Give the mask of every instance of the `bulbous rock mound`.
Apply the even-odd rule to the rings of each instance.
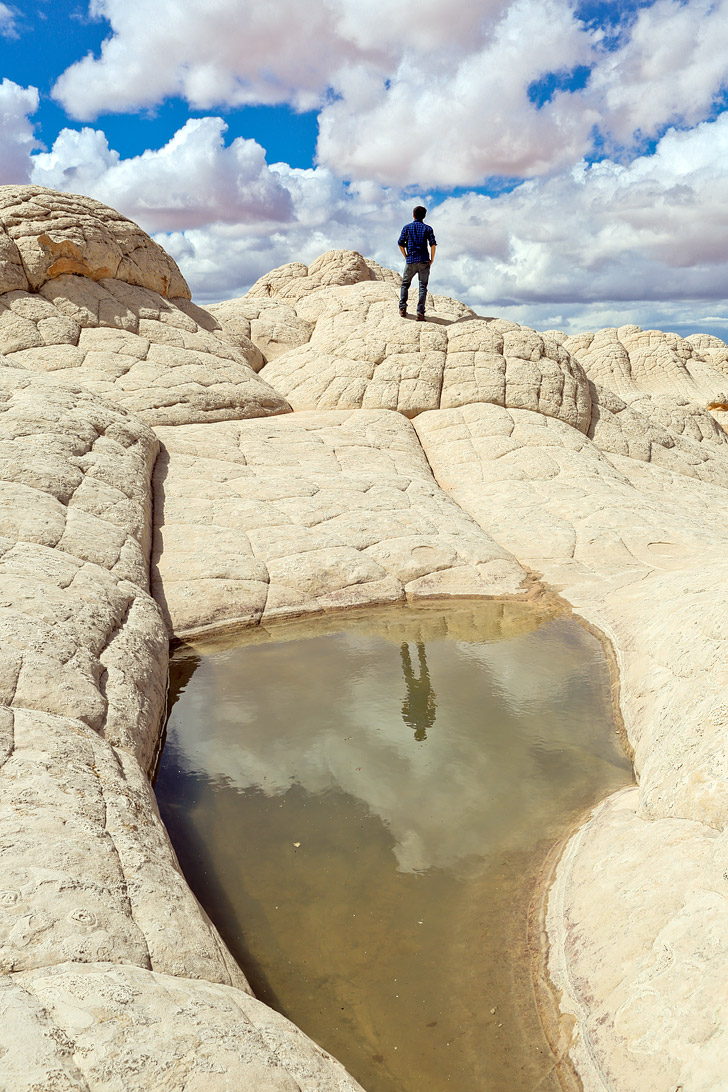
[[[148,776],[157,748],[166,691],[168,634],[148,587],[152,505],[150,477],[159,444],[148,424],[210,421],[286,412],[289,407],[252,369],[260,354],[245,338],[233,344],[213,317],[194,305],[174,263],[138,227],[96,202],[28,187],[0,189],[0,563],[0,780],[3,875],[0,897],[0,1085],[5,1090],[209,1087],[210,1080],[227,1087],[360,1092],[342,1068],[287,1021],[252,998],[244,976],[184,881],[158,813]]]
[[[558,867],[548,919],[550,973],[569,1019],[569,1054],[587,1087],[632,1092],[718,1088],[726,1070],[728,862],[728,617],[723,600],[728,450],[719,415],[728,411],[728,345],[709,335],[679,336],[627,326],[569,338],[479,316],[459,301],[429,294],[426,325],[398,316],[398,274],[350,250],[274,269],[245,296],[204,310],[194,305],[175,263],[135,224],[95,201],[33,187],[0,187],[0,636],[5,661],[0,684],[0,836],[5,849],[0,924],[1,1085],[9,1089],[202,1087],[359,1092],[355,1081],[289,1023],[250,997],[244,977],[186,886],[156,811],[148,779],[165,695],[167,626],[178,634],[428,596],[520,595],[539,588],[533,569],[613,642],[620,673],[620,705],[641,785],[596,810],[571,840]],[[155,467],[153,599],[147,590],[152,517],[150,476],[159,442],[164,450]]]
[[[312,292],[296,300],[297,317],[316,323],[310,341],[275,358],[259,374],[285,396],[295,410],[364,408],[394,409],[411,418],[424,411],[482,402],[525,408],[560,418],[584,433],[588,429],[591,411],[590,385],[581,367],[559,343],[513,323],[476,318],[467,308],[448,307],[449,300],[435,297],[433,321],[421,324],[399,317],[396,290],[386,283],[364,282]]]
[[[294,309],[288,304],[275,298],[251,297],[246,296],[207,306],[207,311],[220,325],[223,332],[233,344],[243,347],[250,345],[258,352],[257,359],[248,361],[257,372],[268,362],[290,349],[308,343],[313,330],[313,324],[298,317]]]
[[[308,267],[301,263],[290,263],[277,268],[260,278],[250,289],[245,300],[275,300],[287,302],[301,315],[299,304],[305,304],[306,313],[302,316],[313,322],[326,307],[329,296],[325,289],[375,282],[386,285],[399,291],[401,275],[354,251],[332,250],[321,255]],[[475,317],[475,312],[466,305],[452,298],[428,293],[428,307],[449,318]]]
[[[698,334],[683,338],[676,333],[642,329],[634,324],[616,328],[609,328],[568,337],[558,332],[551,332],[580,363],[589,377],[629,402],[644,394],[703,405],[715,392],[728,387],[728,348],[725,343],[710,335]]]
[[[62,193],[38,186],[8,186],[0,186],[0,293],[16,290],[37,291],[48,281],[64,273],[75,273],[94,279],[113,278],[157,292],[166,297],[190,298],[189,289],[174,260],[138,226],[114,210],[91,198]]]
[[[0,187],[0,254],[0,289],[0,364],[43,375],[47,381],[76,390],[79,386],[111,399],[152,425],[246,418],[288,412],[288,403],[255,374],[264,361],[260,352],[246,336],[231,340],[215,318],[189,301],[189,291],[173,260],[136,225],[95,201],[32,187]]]
[[[354,251],[335,250],[324,253],[308,267],[299,262],[289,263],[275,269],[261,277],[249,290],[248,296],[297,301],[314,290],[322,287],[341,286],[371,281],[380,281],[397,285],[398,279],[397,274]]]

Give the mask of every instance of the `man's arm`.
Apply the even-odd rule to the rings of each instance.
[[[405,257],[406,259],[407,253],[407,252],[404,246],[400,244],[399,243],[399,248],[404,258]]]
[[[426,237],[430,247],[430,265],[434,260],[436,249],[436,239],[432,229],[428,224],[427,228]]]

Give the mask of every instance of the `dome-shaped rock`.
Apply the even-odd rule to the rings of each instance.
[[[271,297],[295,300],[317,288],[324,286],[342,286],[374,280],[386,280],[397,275],[383,268],[355,251],[331,250],[321,255],[308,267],[298,262],[281,266],[260,277],[247,294],[252,297]]]
[[[244,418],[287,412],[289,404],[254,373],[263,363],[262,354],[242,332],[232,338],[212,315],[191,303],[187,286],[173,260],[136,225],[97,201],[33,186],[0,186],[0,365],[42,375],[48,382],[73,389],[82,388],[111,399],[152,425]]]
[[[113,278],[158,292],[161,296],[190,298],[189,289],[174,260],[137,225],[106,205],[88,197],[58,192],[44,187],[0,185],[0,293],[15,290],[37,290],[48,281],[65,273],[81,274],[94,280]]]
[[[716,392],[725,388],[728,375],[728,347],[718,339],[705,335],[695,335],[686,339],[675,333],[641,329],[633,324],[617,328],[610,328],[565,338],[562,344],[577,358],[589,377],[628,401],[640,394],[663,396],[704,405]]]
[[[401,275],[354,251],[332,250],[321,255],[308,267],[300,263],[291,263],[277,268],[260,278],[247,293],[248,298],[261,298],[284,300],[292,305],[301,318],[313,323],[326,308],[327,294],[323,289],[377,281],[399,290]],[[458,300],[428,293],[428,308],[450,319],[476,316],[473,310]],[[299,308],[302,301],[305,308],[305,313]]]
[[[184,298],[169,301],[156,292],[111,278],[99,280],[65,274],[46,283],[37,294],[17,290],[0,296],[0,364],[42,374],[52,384],[84,388],[118,403],[152,425],[262,416],[289,411],[287,402],[255,374],[252,364],[260,362],[260,354],[247,338],[234,345],[211,315]]]
[[[257,352],[256,361],[250,360],[251,365],[257,371],[268,361],[273,359],[290,349],[306,343],[310,338],[314,325],[298,317],[295,311],[289,304],[274,298],[244,296],[208,306],[207,310],[217,321],[227,337],[237,346],[242,340],[251,342]]]
[[[384,282],[366,282],[321,290],[297,303],[297,316],[316,323],[310,341],[279,356],[262,370],[261,376],[285,396],[295,410],[366,408],[395,409],[410,418],[426,410],[483,402],[528,409],[559,418],[584,433],[589,427],[591,399],[588,381],[582,369],[562,345],[529,329],[507,322],[478,319],[463,305],[422,325],[399,317],[396,288]]]

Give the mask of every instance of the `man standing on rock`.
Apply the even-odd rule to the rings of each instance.
[[[402,281],[399,309],[400,316],[406,317],[408,292],[413,278],[416,273],[419,280],[419,296],[417,310],[417,321],[425,321],[425,308],[427,289],[431,265],[435,257],[436,241],[432,228],[423,222],[427,211],[423,206],[416,206],[413,211],[413,221],[403,227],[398,240],[399,248],[405,258],[406,263]]]

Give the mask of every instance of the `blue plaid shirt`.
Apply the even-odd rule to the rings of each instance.
[[[398,242],[398,246],[406,246],[406,263],[411,264],[424,262],[429,264],[430,260],[427,243],[431,246],[437,246],[433,230],[430,226],[420,221],[414,220],[402,228]]]

